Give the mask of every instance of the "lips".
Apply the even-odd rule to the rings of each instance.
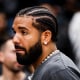
[[[19,50],[24,49],[24,48],[18,45],[15,45],[15,49]]]
[[[20,55],[24,55],[26,50],[25,49],[24,47],[20,46],[17,44],[15,45],[16,53],[18,53]]]
[[[16,53],[21,54],[19,55],[24,55],[25,53],[25,51],[21,49],[16,49]]]

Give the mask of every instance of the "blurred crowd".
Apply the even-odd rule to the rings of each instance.
[[[16,15],[15,14],[21,9],[26,7],[35,6],[42,6],[48,8],[53,14],[54,15],[56,16],[58,23],[58,30],[57,41],[56,43],[59,50],[60,50],[72,59],[76,64],[79,68],[80,70],[80,0],[0,0],[0,44],[1,42],[6,36],[5,36],[6,34],[11,35],[13,35],[12,26],[13,20]]]

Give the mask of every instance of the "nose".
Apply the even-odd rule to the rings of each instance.
[[[13,39],[13,43],[18,44],[20,42],[19,37],[20,36],[16,33],[15,35],[14,33]]]

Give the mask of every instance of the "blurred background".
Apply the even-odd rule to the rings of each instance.
[[[53,14],[57,19],[58,23],[58,29],[57,42],[56,42],[58,49],[62,51],[62,52],[68,56],[76,63],[79,68],[80,68],[80,58],[79,60],[80,56],[80,38],[79,38],[80,34],[76,35],[75,34],[80,32],[79,29],[80,29],[79,27],[77,31],[76,27],[78,23],[79,25],[80,23],[80,18],[79,18],[80,14],[80,0],[0,0],[0,44],[3,38],[4,40],[4,38],[6,34],[6,33],[10,35],[13,34],[12,29],[12,25],[14,18],[15,17],[17,12],[22,9],[27,7],[34,6],[42,6],[48,8]],[[71,24],[73,24],[73,23],[75,24],[75,21],[78,22],[77,21],[76,19],[74,22],[73,21],[73,17],[78,13],[79,13],[78,16],[79,19],[78,19],[79,22],[77,23],[76,24],[74,27],[75,27],[74,31],[72,31],[73,28]],[[75,35],[76,37],[73,36]],[[76,44],[78,45],[77,47]],[[78,26],[80,27],[80,25]],[[77,39],[78,37],[79,39]],[[75,45],[76,47],[75,49]],[[78,50],[78,54],[77,52]]]

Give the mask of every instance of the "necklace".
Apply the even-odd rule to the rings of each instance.
[[[55,50],[55,51],[48,55],[41,63],[42,64],[47,60],[54,54],[58,53],[59,51],[60,50]]]

